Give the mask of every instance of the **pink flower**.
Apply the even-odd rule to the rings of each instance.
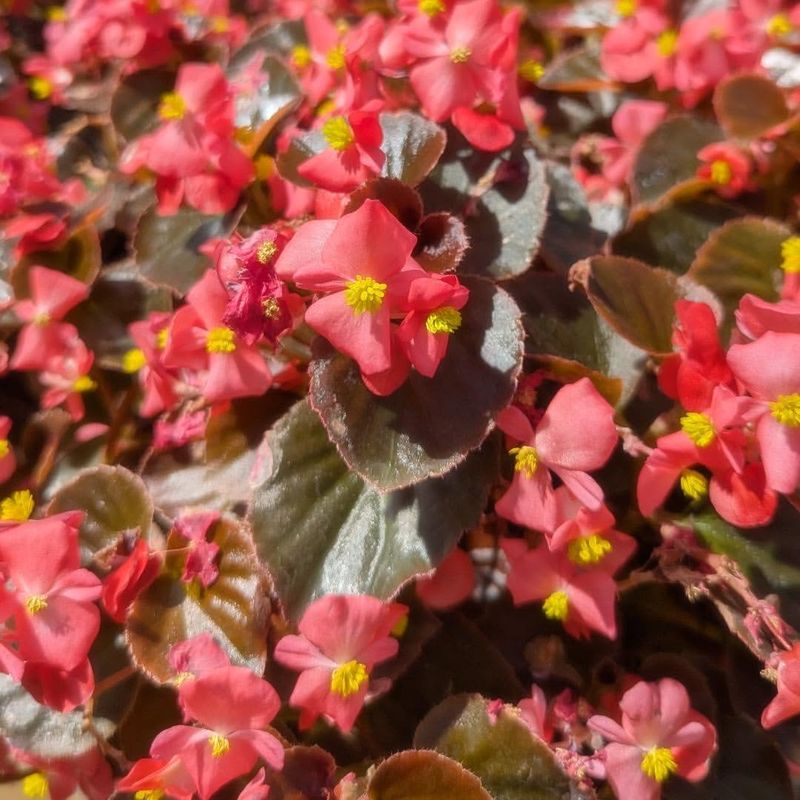
[[[12,447],[7,437],[12,426],[12,423],[9,417],[0,415],[0,484],[4,483],[14,472],[16,468],[16,458]]]
[[[369,199],[355,211],[335,220],[314,220],[303,225],[284,249],[276,264],[276,272],[281,279],[294,282],[301,288],[327,294],[310,305],[306,313],[306,321],[310,327],[330,341],[333,346],[355,360],[364,374],[381,373],[391,367],[391,315],[407,290],[410,270],[425,275],[410,255],[417,240],[379,201]]]
[[[754,343],[732,346],[728,353],[728,361],[736,377],[755,400],[752,418],[756,423],[756,432],[768,486],[776,492],[792,494],[800,483],[800,361],[797,356],[800,348],[800,334],[767,332]]]
[[[545,543],[534,549],[529,549],[524,541],[519,539],[502,539],[501,544],[510,564],[507,585],[515,604],[519,605],[535,601],[542,601],[542,610],[546,618],[561,622],[568,633],[576,637],[585,637],[593,630],[611,639],[616,638],[617,630],[615,616],[616,585],[610,573],[603,568],[582,568],[570,551],[551,551]]]
[[[326,595],[308,606],[298,626],[300,635],[286,635],[276,645],[275,658],[281,664],[300,673],[290,699],[291,706],[301,709],[300,727],[306,729],[321,715],[326,716],[345,732],[351,729],[363,705],[370,686],[371,673],[376,664],[393,657],[398,651],[398,641],[390,635],[394,627],[407,613],[407,607],[397,603],[384,603],[370,596]]]
[[[168,657],[169,664],[175,672],[175,682],[179,684],[187,680],[193,680],[209,672],[223,667],[230,666],[230,660],[226,653],[209,633],[199,634],[176,645],[171,648]]]
[[[143,395],[139,411],[142,416],[151,417],[176,405],[179,398],[176,386],[178,382],[175,372],[164,365],[164,354],[172,315],[165,312],[151,312],[146,320],[140,320],[129,325],[129,332],[135,346],[123,356],[123,369],[129,373],[136,373]]]
[[[89,800],[105,800],[113,794],[114,786],[110,766],[98,747],[77,757],[72,758],[46,759],[38,757],[14,748],[14,758],[34,769],[22,782],[22,794],[26,797],[48,797],[52,800],[67,800],[79,792]]]
[[[163,792],[166,796],[175,800],[192,800],[194,793],[194,782],[179,756],[174,756],[168,760],[148,758],[140,759],[134,763],[127,775],[118,781],[116,787],[117,791],[136,794],[150,792],[157,796],[159,792]]]
[[[268,366],[256,347],[241,340],[232,329],[222,323],[228,302],[228,296],[214,270],[208,270],[187,295],[187,304],[175,313],[170,326],[163,362],[166,367],[189,370],[199,383],[201,392],[208,401],[213,403],[238,397],[261,395],[270,387],[272,379]]]
[[[74,333],[74,328],[70,325],[60,325],[58,330],[71,338],[60,342],[56,351],[50,353],[47,362],[43,367],[39,377],[42,384],[47,387],[40,400],[41,407],[45,409],[64,404],[74,421],[80,420],[85,412],[82,396],[86,393],[94,391],[98,386],[89,374],[94,361],[94,355]]]
[[[800,643],[795,643],[791,650],[778,654],[776,670],[777,674],[777,695],[762,712],[761,723],[764,728],[771,728],[800,713]]]
[[[193,781],[201,800],[208,800],[218,789],[232,780],[249,772],[259,758],[275,769],[282,769],[284,753],[280,742],[270,733],[263,730],[272,720],[280,708],[280,700],[271,685],[243,667],[226,666],[207,673],[194,680],[182,683],[179,689],[179,701],[188,718],[197,720],[199,727],[184,725],[174,726],[157,734],[149,750],[152,757],[164,761],[179,757]]]
[[[613,410],[597,391],[589,379],[583,378],[575,383],[561,388],[551,402],[535,430],[524,413],[516,407],[508,407],[498,416],[497,425],[505,433],[520,444],[509,451],[515,458],[515,470],[511,486],[495,505],[498,514],[518,524],[545,531],[552,531],[557,520],[551,473],[555,473],[582,504],[592,510],[599,509],[603,499],[602,489],[586,472],[600,468],[607,461],[617,442],[617,434],[613,419]]]
[[[531,697],[521,700],[518,705],[521,719],[536,737],[548,742],[552,739],[553,729],[547,718],[547,699],[542,689],[534,683],[531,688]]]
[[[449,609],[459,605],[470,596],[475,586],[476,578],[474,566],[469,554],[457,546],[436,569],[432,575],[418,578],[416,582],[416,592],[420,599],[428,606],[435,609]]]
[[[697,177],[709,181],[721,197],[732,198],[751,188],[750,183],[751,163],[748,157],[738,148],[725,142],[708,144],[698,152],[697,157],[703,164],[697,168]]]
[[[662,783],[674,773],[693,783],[702,780],[708,772],[710,758],[716,747],[716,733],[710,721],[690,707],[688,694],[681,684],[669,677],[654,683],[639,682],[624,694],[619,704],[622,715],[621,724],[605,716],[592,716],[588,722],[590,728],[604,737],[609,742],[604,749],[607,778],[619,800],[658,800]]]
[[[174,531],[180,536],[188,540],[188,553],[185,560],[181,580],[185,582],[196,580],[204,587],[209,587],[217,578],[219,574],[219,568],[215,562],[220,550],[219,545],[206,540],[207,535],[213,525],[220,520],[220,512],[210,511],[208,512],[195,512],[182,515],[174,522]]]
[[[74,326],[58,324],[71,309],[88,297],[89,287],[84,283],[61,272],[40,266],[32,266],[29,272],[30,299],[18,300],[14,306],[15,314],[26,323],[20,332],[10,364],[11,369],[22,370],[41,370],[53,356],[60,353],[65,339],[78,336]]]
[[[152,583],[159,573],[162,561],[159,554],[150,552],[148,545],[143,539],[139,539],[126,559],[104,579],[101,599],[103,606],[111,619],[120,623],[124,622],[129,608],[138,595]]]

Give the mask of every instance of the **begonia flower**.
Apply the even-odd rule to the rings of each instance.
[[[179,685],[187,680],[193,680],[211,671],[230,665],[230,659],[210,633],[202,633],[175,645],[169,650],[168,661],[175,674],[174,682]]]
[[[452,551],[436,569],[432,575],[418,578],[415,583],[417,595],[428,607],[436,609],[448,609],[453,608],[469,598],[475,586],[476,580],[475,568],[469,554],[456,546]]]
[[[120,623],[124,622],[128,611],[136,597],[152,583],[159,573],[162,560],[160,554],[151,552],[146,541],[139,539],[125,560],[104,578],[101,599],[103,607],[113,620]]]
[[[607,778],[619,800],[656,800],[660,797],[662,784],[674,774],[692,782],[701,781],[708,773],[710,758],[716,748],[716,732],[710,721],[692,708],[685,688],[674,679],[665,678],[653,683],[639,682],[626,692],[620,701],[621,724],[608,717],[596,715],[589,719],[588,726],[608,741],[604,749]]]
[[[41,408],[52,408],[63,404],[74,421],[80,420],[85,414],[83,395],[96,389],[98,385],[89,374],[94,362],[94,355],[79,338],[70,338],[59,345],[63,352],[51,353],[39,376],[40,381],[46,388],[40,399]],[[60,330],[72,337],[72,326],[59,326]]]
[[[547,699],[542,689],[534,683],[531,688],[531,696],[523,699],[518,704],[521,719],[532,733],[538,738],[548,742],[552,739],[553,729],[548,719]]]
[[[188,583],[196,579],[204,588],[210,586],[217,578],[219,574],[219,568],[216,562],[220,549],[218,544],[207,541],[208,532],[220,519],[219,512],[210,511],[206,512],[194,512],[181,515],[175,522],[173,528],[175,533],[188,541],[188,552],[185,558],[181,580]]]
[[[735,197],[751,187],[751,163],[748,157],[738,148],[726,142],[708,144],[698,152],[697,157],[701,164],[697,170],[697,176],[710,182],[719,195],[726,198]]]
[[[371,596],[326,595],[308,606],[298,626],[300,635],[286,635],[276,645],[275,658],[282,665],[300,672],[289,701],[292,706],[300,709],[300,727],[307,730],[320,715],[325,716],[346,733],[352,728],[369,691],[372,672],[375,665],[393,657],[399,649],[398,641],[390,635],[394,627],[407,613],[407,607],[397,603],[384,603]]]
[[[761,723],[763,727],[769,729],[792,717],[800,714],[800,643],[795,643],[792,648],[777,655],[776,663],[777,694],[762,712]]]
[[[126,775],[117,782],[116,787],[117,791],[131,793],[142,798],[168,797],[174,800],[192,800],[195,790],[195,783],[178,755],[167,760],[150,758],[143,758],[136,761]]]
[[[74,758],[55,758],[47,759],[16,749],[13,754],[20,762],[35,769],[22,780],[21,788],[24,796],[28,798],[41,798],[48,797],[52,800],[67,800],[75,795],[78,791],[89,800],[105,800],[113,794],[114,786],[110,766],[99,749],[95,747],[88,752]]]

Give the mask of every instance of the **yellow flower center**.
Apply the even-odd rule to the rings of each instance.
[[[379,282],[370,277],[357,274],[355,279],[347,282],[345,292],[345,301],[357,315],[366,312],[375,313],[382,305],[387,287],[387,284]]]
[[[636,13],[638,6],[637,0],[618,0],[615,4],[615,9],[618,15],[625,18],[633,16]]]
[[[46,19],[50,22],[63,22],[67,20],[68,16],[67,12],[63,7],[53,5],[46,8]]]
[[[644,774],[659,783],[662,783],[673,774],[677,772],[678,766],[672,752],[669,748],[661,747],[654,747],[642,756],[641,769]]]
[[[227,33],[230,29],[230,20],[224,16],[216,16],[211,18],[210,25],[211,31],[217,34],[222,34]]]
[[[590,534],[592,535],[579,537],[570,542],[567,550],[568,558],[574,563],[581,566],[586,566],[598,563],[613,549],[611,542],[598,534]]]
[[[781,248],[782,263],[780,264],[781,269],[788,273],[800,273],[800,236],[792,236],[783,241]]]
[[[38,100],[44,100],[51,96],[53,89],[53,85],[51,81],[44,77],[40,76],[35,76],[29,79],[28,84],[30,90],[33,96]]]
[[[160,330],[156,335],[156,340],[155,345],[157,350],[164,350],[168,342],[168,335],[169,331],[168,326]]]
[[[187,671],[183,671],[176,674],[174,678],[171,679],[171,683],[176,687],[180,687],[185,681],[190,680],[195,678],[195,675],[191,672]]]
[[[524,446],[516,447],[509,450],[509,454],[515,456],[515,471],[523,473],[525,477],[532,478],[535,474],[538,468],[538,455],[534,447],[526,445]]]
[[[523,79],[532,83],[536,83],[544,75],[545,71],[544,65],[540,62],[533,59],[529,59],[519,66],[518,73]]]
[[[678,32],[673,29],[669,29],[662,32],[656,39],[656,47],[658,52],[662,57],[667,58],[671,57],[676,52],[677,48]]]
[[[569,609],[569,599],[566,593],[562,590],[557,590],[548,596],[544,601],[542,608],[543,612],[548,619],[562,621],[567,617]]]
[[[291,52],[291,60],[294,66],[299,69],[304,69],[311,63],[312,57],[311,52],[309,47],[301,44],[294,47]]]
[[[436,310],[432,312],[427,316],[426,323],[426,329],[433,334],[452,334],[460,327],[462,319],[461,312],[453,307],[447,306]]]
[[[146,358],[144,352],[138,348],[129,349],[123,356],[122,361],[122,367],[125,372],[131,374],[138,372],[143,367],[146,365]]]
[[[726,185],[730,183],[732,178],[732,170],[729,162],[719,159],[713,161],[711,165],[710,175],[712,182],[713,182],[719,185]]]
[[[134,795],[134,800],[162,800],[165,796],[165,790],[158,788],[153,789],[148,789],[137,791]]]
[[[35,798],[46,798],[49,794],[49,782],[47,776],[40,772],[35,772],[25,777],[22,782],[22,792],[26,797]]]
[[[267,319],[276,319],[280,314],[281,309],[277,300],[273,297],[269,297],[262,301],[262,307],[264,315]]]
[[[33,320],[32,319],[34,325],[40,326],[44,326],[50,323],[51,319],[47,312],[39,312],[34,315]]]
[[[235,336],[234,331],[229,328],[220,326],[213,328],[208,331],[206,342],[206,350],[208,353],[227,354],[233,353],[236,349]]]
[[[445,11],[445,5],[443,0],[418,0],[418,8],[420,12],[431,18]]]
[[[466,47],[457,47],[450,52],[450,61],[455,64],[466,63],[470,58],[472,54],[470,49]]]
[[[716,437],[716,433],[711,420],[706,414],[698,412],[689,412],[681,417],[680,422],[681,428],[686,435],[699,447],[704,448],[712,444]]]
[[[87,375],[82,375],[75,379],[72,386],[74,392],[79,393],[86,393],[95,390],[97,387],[97,383],[92,378]]]
[[[25,607],[30,614],[34,615],[46,609],[48,605],[46,597],[42,595],[34,595],[27,598],[25,602]]]
[[[0,458],[7,456],[10,450],[10,444],[8,439],[0,439]]]
[[[774,401],[770,403],[771,414],[779,423],[792,428],[800,427],[800,394],[791,394],[789,395],[781,395]]]
[[[228,738],[219,734],[215,733],[210,736],[208,740],[211,750],[212,757],[219,758],[225,755],[230,749],[230,742]]]
[[[681,490],[686,497],[694,501],[699,501],[706,497],[708,493],[708,480],[703,474],[695,470],[689,469],[685,469],[681,472],[680,481],[680,486]]]
[[[332,692],[346,698],[358,692],[363,684],[368,680],[368,672],[365,664],[355,660],[351,660],[336,667],[331,673],[330,688]]]
[[[355,141],[355,135],[349,123],[345,117],[341,116],[334,116],[327,120],[322,127],[322,133],[325,140],[330,147],[338,151],[343,151],[350,147]]]
[[[277,247],[272,241],[265,241],[258,247],[256,255],[259,263],[266,264],[277,252]]]
[[[5,498],[0,505],[0,520],[6,521],[23,522],[30,518],[34,508],[34,502],[32,493],[28,490],[21,490],[12,493],[9,497]]]
[[[326,62],[329,67],[334,70],[344,69],[345,63],[345,53],[346,53],[344,45],[340,44],[326,52]]]
[[[778,13],[770,18],[767,24],[766,29],[767,33],[771,36],[778,38],[785,36],[792,32],[793,26],[787,14],[783,13]]]
[[[408,628],[409,620],[409,616],[407,613],[399,618],[391,630],[391,635],[396,638],[402,638]]]
[[[185,116],[186,110],[186,105],[185,101],[181,95],[175,92],[167,92],[162,95],[158,109],[158,114],[162,120],[180,120]]]

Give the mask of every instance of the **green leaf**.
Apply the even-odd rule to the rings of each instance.
[[[80,532],[80,544],[82,560],[85,564],[107,547],[114,546],[123,533],[137,530],[142,537],[147,538],[153,515],[153,505],[143,481],[135,474],[122,467],[101,465],[84,471],[60,489],[53,498],[48,509],[48,514],[55,514],[70,510],[83,510],[85,515]]]
[[[250,508],[250,520],[259,554],[268,567],[288,617],[296,620],[311,601],[327,593],[361,593],[389,599],[412,576],[430,571],[447,555],[463,531],[478,522],[497,469],[497,451],[493,441],[444,478],[433,478],[406,489],[383,494],[369,487],[343,463],[314,410],[301,400],[275,426],[267,437],[272,466],[254,491]]]
[[[697,253],[687,275],[696,282],[707,287],[722,301],[731,322],[735,310],[744,294],[751,293],[768,301],[776,301],[779,297],[776,287],[778,272],[781,261],[781,246],[783,241],[791,235],[791,231],[783,225],[771,219],[749,217],[730,221],[712,233]]]
[[[454,212],[463,218],[471,245],[459,267],[459,272],[483,275],[498,279],[507,279],[527,271],[536,253],[545,223],[549,190],[543,164],[522,138],[508,150],[495,154],[477,151],[459,134],[453,131],[449,134],[447,148],[437,167],[420,187],[426,211]]]
[[[207,215],[191,209],[181,209],[173,215],[160,216],[153,208],[146,212],[140,221],[133,242],[137,265],[142,275],[154,283],[168,287],[180,294],[185,294],[212,264],[211,259],[199,250],[200,246],[211,238],[227,236],[234,228],[241,212],[237,208],[225,215]]]
[[[679,116],[667,120],[655,129],[643,142],[634,163],[632,182],[632,191],[636,204],[654,205],[696,185],[706,185],[696,180],[696,171],[700,163],[696,154],[706,145],[722,140],[725,136],[717,125],[694,116]]]
[[[433,378],[425,378],[413,370],[406,382],[389,397],[374,396],[363,384],[356,363],[322,343],[310,368],[311,377],[310,400],[345,462],[366,481],[383,491],[401,488],[450,471],[486,438],[493,425],[493,418],[511,401],[522,362],[522,333],[518,308],[507,293],[484,280],[466,280],[471,295],[462,312],[462,325],[450,338],[447,354]]]
[[[728,137],[749,140],[756,139],[787,120],[790,114],[784,93],[773,81],[761,74],[746,73],[729,76],[720,82],[715,89],[713,100],[716,115]]]
[[[180,577],[186,556],[185,539],[172,533],[167,542],[168,551],[162,573],[134,602],[126,622],[126,637],[134,665],[155,682],[166,682],[175,676],[167,660],[171,647],[191,637],[205,632],[212,635],[236,665],[246,666],[258,675],[262,675],[266,662],[266,630],[269,610],[265,592],[265,582],[251,538],[242,525],[225,517],[212,526],[208,540],[220,547],[218,559],[219,577],[206,589],[196,581],[185,583]]]
[[[124,139],[129,141],[138,138],[157,126],[160,122],[157,112],[162,95],[172,91],[175,83],[175,71],[163,68],[155,68],[137,71],[123,77],[112,96],[110,112],[112,124],[119,135]]]
[[[491,800],[490,796],[482,787],[479,779],[453,760],[434,752],[419,750],[399,753],[382,762],[371,776],[367,792],[368,800]]]
[[[570,271],[570,279],[581,285],[598,314],[618,333],[637,347],[655,355],[672,352],[672,334],[675,301],[681,297],[675,275],[663,269],[655,268],[637,260],[613,256],[600,256],[579,262]]]
[[[458,761],[479,777],[482,784],[495,800],[559,800],[570,795],[570,782],[558,765],[548,745],[533,735],[521,719],[508,708],[503,708],[493,723],[488,712],[486,699],[478,695],[459,695],[449,698],[429,713],[420,723],[414,742],[416,747],[434,749]]]
[[[413,112],[403,111],[393,113],[383,112],[379,117],[383,135],[381,149],[387,157],[380,175],[414,186],[420,183],[436,165],[444,150],[447,138],[444,130],[438,125]]]

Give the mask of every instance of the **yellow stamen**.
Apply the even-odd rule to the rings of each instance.
[[[262,301],[262,307],[264,315],[267,319],[276,319],[280,316],[281,310],[279,303],[274,297],[269,297]]]
[[[518,73],[523,79],[532,83],[538,82],[545,73],[544,65],[540,62],[533,59],[529,59],[519,66]]]
[[[312,60],[312,55],[309,47],[301,44],[294,47],[291,52],[291,63],[298,69],[303,69],[309,66]]]
[[[0,439],[0,458],[7,456],[10,451],[10,444],[8,439]]]
[[[689,469],[685,469],[681,472],[680,481],[680,486],[681,490],[686,497],[694,501],[699,501],[705,498],[708,493],[708,480],[703,474],[695,470]]]
[[[765,29],[769,35],[776,38],[780,38],[787,35],[792,32],[793,26],[790,19],[786,13],[778,13],[770,18]]]
[[[345,65],[345,55],[346,53],[344,45],[340,44],[326,52],[326,64],[332,69],[336,70],[343,69]]]
[[[732,179],[732,169],[728,161],[719,159],[713,161],[711,164],[710,175],[712,181],[719,185],[726,185],[730,183]]]
[[[336,116],[327,120],[322,127],[322,133],[328,145],[335,150],[339,151],[343,151],[350,147],[355,141],[355,136],[351,126],[345,117],[341,116]]]
[[[466,63],[470,58],[472,54],[470,49],[465,47],[457,47],[450,52],[450,61],[455,64]]]
[[[34,615],[46,609],[48,605],[47,599],[42,595],[34,595],[27,598],[25,602],[25,607],[30,614]]]
[[[357,274],[354,280],[349,281],[346,285],[345,294],[345,302],[354,310],[355,314],[361,314],[367,312],[373,313],[381,308],[387,288],[387,284],[379,282],[370,277]]]
[[[408,628],[409,620],[409,616],[407,613],[400,617],[391,630],[391,635],[396,638],[402,638]]]
[[[6,521],[23,522],[30,518],[34,508],[34,502],[32,493],[28,490],[22,490],[14,492],[0,503],[0,520]]]
[[[264,241],[258,248],[256,254],[257,259],[260,264],[266,264],[277,252],[277,247],[272,241]]]
[[[185,116],[186,110],[186,105],[185,101],[181,95],[175,92],[167,92],[162,95],[158,109],[158,114],[161,119],[166,120],[180,120]]]
[[[129,374],[136,373],[146,365],[146,358],[144,352],[138,348],[129,349],[123,356],[122,361],[122,367],[124,371]]]
[[[174,686],[179,687],[188,680],[194,679],[195,675],[191,672],[187,671],[183,671],[177,674],[172,678],[171,682]]]
[[[74,392],[79,393],[86,393],[95,390],[97,387],[97,383],[92,378],[87,375],[82,375],[75,379],[72,386]]]
[[[156,335],[156,339],[155,344],[157,350],[163,350],[167,347],[168,339],[169,330],[167,326],[158,331]]]
[[[50,323],[51,319],[49,314],[46,312],[39,312],[34,315],[33,320],[32,320],[35,325],[40,326],[44,326]]]
[[[598,563],[613,549],[611,542],[598,534],[590,534],[592,535],[578,537],[570,542],[567,550],[568,558],[574,563],[582,566],[586,566]]]
[[[206,342],[206,349],[207,353],[228,354],[232,353],[236,351],[235,335],[234,331],[229,328],[220,326],[213,328],[208,331]]]
[[[618,15],[625,18],[633,16],[636,13],[638,6],[637,0],[618,0],[615,4],[615,9]]]
[[[426,323],[426,329],[432,334],[452,334],[460,327],[462,319],[461,313],[453,307],[445,306],[432,312],[427,316]]]
[[[219,758],[225,755],[230,749],[230,742],[228,738],[222,735],[214,733],[210,736],[208,740],[211,750],[212,757]]]
[[[678,766],[672,752],[669,748],[661,747],[654,747],[642,756],[641,769],[644,774],[659,783],[662,783],[673,774],[677,772]]]
[[[366,665],[355,660],[351,660],[335,668],[331,673],[330,688],[332,692],[346,698],[358,692],[363,684],[368,680],[368,674]]]
[[[800,272],[800,236],[791,236],[782,242],[781,249],[782,262],[780,266],[786,273],[796,274]]]
[[[523,473],[526,478],[533,478],[538,468],[538,455],[534,447],[526,445],[522,446],[509,449],[509,454],[515,456],[515,471]]]
[[[445,5],[443,0],[418,0],[417,6],[420,12],[431,18],[445,11]]]
[[[567,617],[569,609],[569,599],[566,593],[562,590],[557,590],[548,596],[544,601],[542,608],[543,612],[548,619],[563,621]]]
[[[656,47],[659,55],[665,58],[669,58],[677,51],[678,32],[673,29],[669,29],[662,32],[656,39]]]
[[[25,777],[22,782],[22,791],[25,796],[31,798],[44,798],[49,796],[49,782],[47,776],[40,772],[35,772]]]
[[[53,5],[48,7],[46,10],[46,18],[48,22],[63,22],[68,20],[68,12],[62,7]]]
[[[38,100],[44,100],[50,97],[53,91],[53,83],[48,79],[41,76],[35,76],[29,79],[28,84],[31,94]]]
[[[689,412],[681,417],[680,424],[683,431],[698,447],[705,448],[712,444],[716,437],[716,433],[711,420],[706,414],[698,412]]]
[[[777,399],[769,404],[772,416],[781,424],[792,428],[800,427],[800,394],[791,394],[789,395],[779,395]]]
[[[134,795],[134,800],[162,800],[165,796],[165,790],[158,788],[153,789],[139,790]]]
[[[221,34],[227,33],[230,29],[230,20],[224,16],[216,16],[211,18],[210,26],[212,33]]]

